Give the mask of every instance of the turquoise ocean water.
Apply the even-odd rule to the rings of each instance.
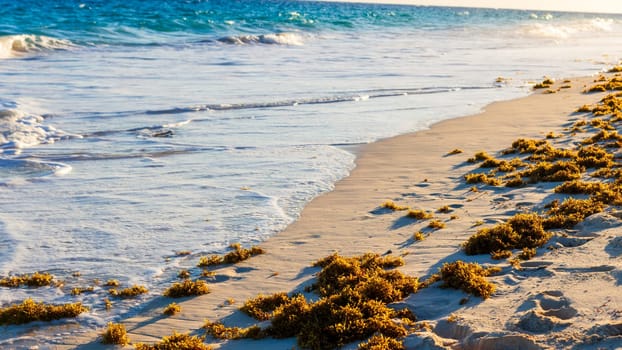
[[[490,102],[527,95],[530,83],[549,75],[555,78],[594,74],[622,57],[622,18],[614,15],[552,13],[544,12],[258,0],[238,1],[140,1],[134,0],[84,1],[0,0],[0,263],[0,276],[46,270],[67,283],[63,288],[0,290],[0,305],[31,298],[56,303],[80,300],[93,309],[77,321],[88,329],[139,311],[142,304],[171,284],[180,268],[195,266],[199,255],[222,252],[230,243],[255,244],[276,233],[295,220],[306,203],[331,188],[355,166],[351,146],[425,128],[439,120],[475,113]],[[153,293],[137,300],[120,302],[111,313],[103,311],[104,288],[74,298],[70,288],[91,285],[94,278],[147,285]],[[53,344],[60,336],[31,335],[28,327],[11,327],[0,332],[0,347],[21,344]],[[192,250],[190,257],[175,257],[175,251]],[[501,75],[508,83],[494,82]]]

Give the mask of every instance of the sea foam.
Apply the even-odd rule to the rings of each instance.
[[[247,35],[229,36],[218,39],[219,42],[238,45],[251,44],[285,45],[294,46],[300,46],[304,44],[305,36],[301,34],[293,32],[284,32],[280,33],[273,33],[257,35]]]
[[[17,58],[26,56],[30,54],[46,51],[66,49],[74,46],[70,41],[46,36],[25,34],[20,34],[18,35],[14,35],[0,36],[0,59]]]
[[[57,129],[54,126],[46,124],[43,117],[39,115],[27,113],[19,109],[16,103],[4,103],[0,106],[9,107],[0,109],[0,154],[20,154],[22,149],[31,147],[42,144],[50,144],[62,139],[73,138],[82,138],[82,136],[68,133]]]

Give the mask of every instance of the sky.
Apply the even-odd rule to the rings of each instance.
[[[468,7],[505,8],[552,11],[564,11],[581,12],[604,13],[617,13],[622,14],[622,1],[618,0],[334,0],[342,2],[364,2],[420,5],[443,6]]]

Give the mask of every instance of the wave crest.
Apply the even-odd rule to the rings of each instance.
[[[38,35],[22,34],[18,35],[14,35],[0,36],[0,59],[15,58],[22,57],[27,55],[46,51],[61,50],[70,48],[74,45],[70,41],[61,39]]]
[[[553,23],[548,20],[546,22],[538,23],[532,23],[524,26],[520,29],[529,36],[551,39],[567,39],[584,34],[610,33],[616,29],[616,22],[612,19],[594,18],[565,23]]]
[[[304,45],[304,36],[298,33],[290,32],[283,32],[281,33],[274,33],[258,35],[247,35],[229,36],[218,39],[218,41],[222,43],[238,45],[253,44],[283,45],[292,46],[300,46]]]

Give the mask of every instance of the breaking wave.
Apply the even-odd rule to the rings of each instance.
[[[34,54],[48,51],[69,49],[74,46],[70,41],[46,36],[25,34],[21,34],[17,35],[0,36],[0,59],[19,58]]]
[[[606,34],[618,30],[619,25],[611,18],[607,19],[601,18],[586,19],[564,22],[557,22],[548,17],[544,17],[544,19],[534,23],[525,24],[519,28],[519,33],[529,37],[536,37],[548,39],[567,39],[582,35]]]
[[[257,44],[279,45],[294,46],[302,46],[306,38],[302,34],[291,32],[284,32],[280,33],[274,33],[258,35],[247,35],[229,36],[218,39],[217,41],[223,43],[236,45]]]

